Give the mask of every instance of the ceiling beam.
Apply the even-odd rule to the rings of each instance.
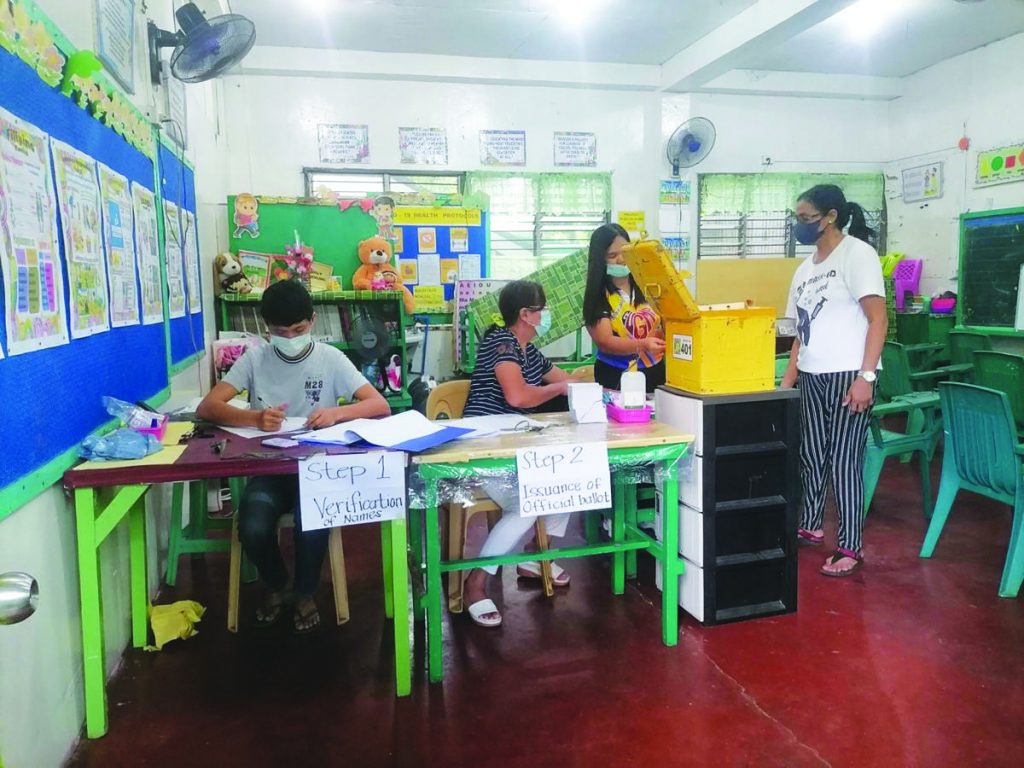
[[[760,53],[785,44],[796,35],[816,25],[854,2],[856,0],[758,0],[754,4],[674,56],[662,66],[660,89],[681,92],[696,90],[711,80],[745,64]]]
[[[903,82],[900,78],[839,74],[767,71],[737,69],[720,76],[700,87],[699,92],[744,95],[765,95],[869,100],[890,100],[900,97],[903,92]]]

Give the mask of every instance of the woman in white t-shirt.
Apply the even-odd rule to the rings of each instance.
[[[801,543],[817,545],[824,542],[823,519],[828,481],[831,477],[839,516],[837,548],[820,569],[823,575],[837,577],[853,574],[863,563],[862,542],[864,489],[863,478],[864,453],[877,369],[887,330],[884,284],[879,257],[867,240],[873,233],[865,221],[862,207],[847,201],[838,185],[817,185],[806,192],[797,200],[794,236],[802,245],[816,245],[816,252],[799,266],[793,278],[786,315],[798,320],[798,333],[781,386],[787,389],[797,385],[801,391],[801,472],[803,483],[803,508],[799,538]]]

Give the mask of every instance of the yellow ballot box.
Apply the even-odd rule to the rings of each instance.
[[[624,257],[634,279],[661,317],[666,341],[666,382],[669,386],[699,394],[732,394],[772,390],[774,386],[775,326],[776,311],[774,307],[751,307],[744,303],[699,307],[694,301],[683,281],[684,277],[673,266],[669,252],[657,240],[643,240],[627,244],[624,250]]]

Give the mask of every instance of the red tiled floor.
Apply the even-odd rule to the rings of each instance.
[[[104,739],[82,743],[70,762],[74,766],[487,766],[582,768],[613,766],[1018,766],[1024,764],[1024,599],[999,599],[996,592],[1009,534],[1010,508],[964,494],[931,561],[916,557],[925,531],[914,466],[889,464],[868,522],[865,569],[850,579],[826,579],[816,572],[827,552],[821,548],[801,550],[799,613],[706,629],[685,616],[679,646],[664,648],[650,563],[641,564],[641,584],[615,599],[605,562],[567,562],[574,584],[551,601],[507,572],[498,600],[507,621],[499,631],[480,630],[458,616],[446,626],[445,683],[429,686],[425,679],[421,632],[418,628],[413,696],[394,699],[390,640],[382,615],[377,534],[373,527],[346,529],[345,540],[353,620],[305,638],[292,637],[283,625],[264,631],[246,626],[235,637],[224,630],[226,560],[219,556],[184,564],[178,588],[161,599],[192,597],[210,606],[198,636],[153,655],[129,650],[122,670],[110,686],[110,732]],[[250,587],[243,594],[243,612],[248,616],[259,593]],[[329,585],[319,603],[330,608]]]

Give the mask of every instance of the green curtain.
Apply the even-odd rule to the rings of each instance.
[[[477,200],[484,196],[489,200],[488,211],[501,214],[535,214],[556,215],[593,214],[612,210],[611,199],[611,175],[607,173],[534,173],[512,172],[470,172],[466,174],[465,193]]]
[[[845,174],[776,173],[760,173],[756,174],[711,174],[700,176],[700,206],[702,215],[729,214],[740,212],[749,213],[792,210],[799,195],[814,185],[827,183],[836,184],[842,188],[847,199],[860,204],[867,211],[878,211],[884,209],[884,179],[882,173]]]

